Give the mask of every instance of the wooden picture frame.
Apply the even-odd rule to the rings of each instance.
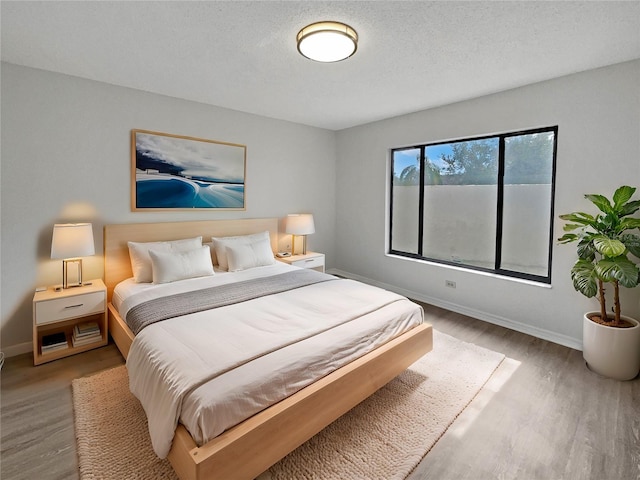
[[[197,209],[234,210],[246,210],[245,180],[246,176],[246,146],[237,144],[138,129],[133,129],[131,133],[131,211],[191,210]]]

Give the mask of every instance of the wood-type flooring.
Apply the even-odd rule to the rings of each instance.
[[[503,353],[509,358],[498,371],[495,377],[445,434],[410,476],[409,480],[492,480],[496,479],[539,480],[563,479],[620,480],[640,479],[640,379],[624,382],[607,379],[590,372],[584,363],[581,352],[432,306],[424,305],[427,321],[443,333]],[[31,353],[7,359],[1,373],[1,441],[0,476],[3,480],[40,479],[76,480],[78,476],[70,383],[73,379],[123,364],[123,360],[114,344],[36,367],[33,367]]]

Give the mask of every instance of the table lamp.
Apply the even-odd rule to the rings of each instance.
[[[315,233],[314,219],[312,214],[289,214],[286,219],[285,232],[292,235],[292,247],[291,254],[295,255],[295,236],[299,235],[303,236],[303,248],[302,255],[306,254],[306,235]]]
[[[95,255],[95,250],[92,226],[90,223],[81,223],[77,224],[54,224],[51,251],[51,259],[63,259],[63,283],[62,288],[65,289],[82,285],[82,259],[78,257],[90,256]],[[77,273],[77,283],[69,284],[68,273],[68,268],[71,263],[76,263]]]

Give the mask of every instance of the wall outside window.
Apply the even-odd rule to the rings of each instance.
[[[495,247],[495,217],[487,219],[485,215],[477,215],[473,212],[495,212],[496,198],[496,187],[489,185],[439,186],[425,186],[425,204],[430,206],[447,205],[447,210],[436,208],[425,208],[425,223],[423,255],[427,257],[479,266],[492,269],[494,265]],[[503,233],[511,239],[515,248],[505,250],[502,257],[503,267],[536,271],[540,275],[546,275],[548,256],[548,219],[538,214],[541,211],[550,211],[551,185],[506,185],[505,196],[513,199],[509,211],[521,212],[504,221],[509,230]],[[417,186],[394,186],[394,224],[393,241],[395,250],[411,251],[417,242],[416,221],[418,214],[417,197]],[[530,232],[545,232],[545,237],[542,241]],[[446,246],[446,250],[431,250],[430,245]],[[465,237],[459,235],[460,230],[468,233]],[[446,228],[453,223],[455,228]],[[528,260],[523,264],[523,257]]]

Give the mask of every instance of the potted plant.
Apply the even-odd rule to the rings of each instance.
[[[598,295],[600,311],[585,313],[583,321],[583,355],[588,366],[591,370],[602,375],[620,380],[628,380],[636,377],[640,369],[640,323],[636,320],[621,314],[619,287],[634,288],[640,283],[640,269],[629,256],[640,257],[640,236],[629,232],[640,227],[640,218],[629,217],[640,209],[640,200],[631,201],[637,188],[624,185],[616,190],[611,201],[602,195],[592,194],[585,195],[601,212],[594,216],[580,211],[559,216],[567,222],[564,227],[565,234],[557,240],[563,244],[577,241],[577,253],[579,258],[570,271],[575,290],[590,298]],[[605,296],[605,285],[613,286],[613,314],[607,312]]]

